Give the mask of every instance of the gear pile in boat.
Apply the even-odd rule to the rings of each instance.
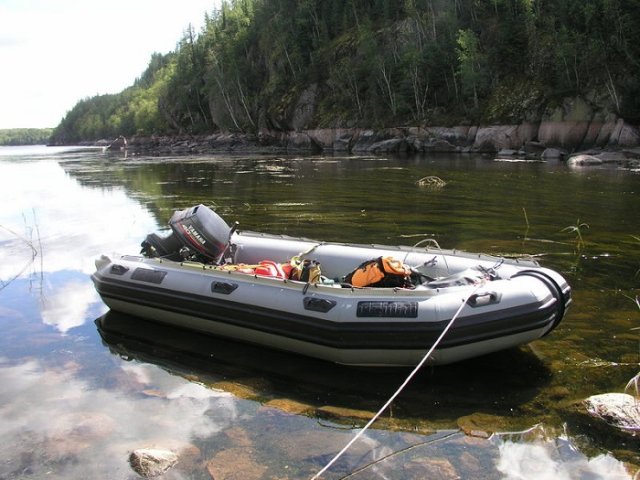
[[[202,263],[220,270],[301,281],[313,284],[317,283],[334,284],[350,287],[412,288],[434,280],[391,256],[382,256],[365,261],[352,271],[343,277],[330,279],[322,275],[320,262],[314,259],[302,258],[312,252],[302,252],[283,264],[266,258],[255,264],[234,263],[234,246],[231,242],[231,237],[238,226],[237,222],[231,227],[211,209],[202,204],[175,212],[168,222],[172,232],[165,236],[150,233],[141,244],[141,253],[148,258],[162,258],[174,261],[186,261]],[[483,272],[475,271],[459,278],[458,284],[472,284],[484,279],[491,279]]]

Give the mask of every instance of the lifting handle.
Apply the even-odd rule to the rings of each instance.
[[[467,303],[472,307],[480,307],[499,303],[501,295],[496,292],[481,292],[479,293],[475,293],[467,299]]]

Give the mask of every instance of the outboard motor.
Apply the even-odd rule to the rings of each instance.
[[[212,210],[201,204],[184,210],[174,212],[169,222],[172,231],[167,237],[162,237],[154,233],[149,234],[142,243],[142,254],[151,257],[161,257],[176,261],[185,260],[192,260],[204,263],[219,263],[228,247],[231,236],[237,225],[229,227],[225,221]]]

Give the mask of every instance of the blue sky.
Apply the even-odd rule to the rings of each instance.
[[[130,85],[144,71],[153,52],[166,53],[173,50],[190,23],[200,32],[205,14],[218,8],[220,0],[110,0],[101,2],[90,0],[0,0],[0,128],[36,128],[55,127],[66,113],[81,99],[99,94],[116,93]]]

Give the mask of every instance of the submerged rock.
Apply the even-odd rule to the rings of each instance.
[[[207,470],[211,478],[215,480],[258,480],[264,478],[267,467],[254,458],[255,452],[252,448],[242,447],[232,448],[217,453],[212,460],[207,463]]]
[[[447,480],[457,480],[462,478],[450,460],[443,458],[415,458],[399,467],[403,478],[410,478],[414,479],[423,478]]]
[[[440,178],[436,176],[426,176],[415,182],[417,186],[427,188],[438,189],[442,188],[446,186],[446,182]]]
[[[136,473],[145,478],[155,477],[163,474],[175,465],[178,461],[178,457],[173,451],[158,449],[137,449],[132,452],[129,457],[129,462],[131,467]]]
[[[620,430],[634,435],[640,433],[640,403],[636,398],[631,395],[623,393],[604,393],[606,394],[595,395],[584,400],[584,404],[589,414]]]
[[[467,416],[459,417],[457,420],[458,427],[467,435],[471,437],[485,438],[489,438],[494,432],[502,430],[508,430],[507,424],[505,423],[505,419],[494,415],[477,412]]]
[[[580,154],[570,158],[567,162],[568,165],[581,166],[600,165],[604,162],[599,158],[591,155],[585,154]]]

